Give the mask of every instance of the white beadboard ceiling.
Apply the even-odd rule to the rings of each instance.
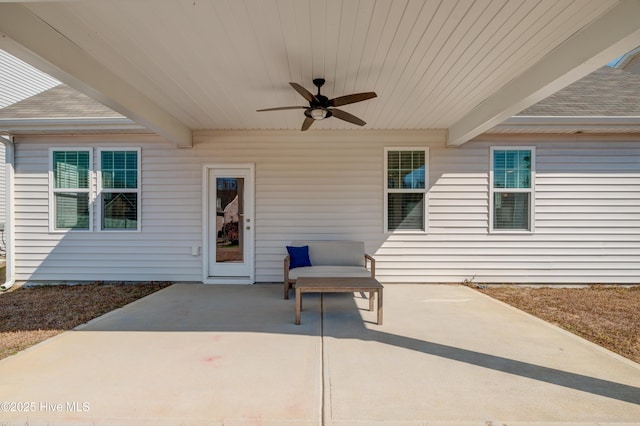
[[[579,72],[552,71],[557,61],[552,55],[578,33],[622,5],[636,4],[637,0],[243,0],[80,0],[63,2],[51,1],[0,5],[0,46],[126,115],[162,129],[171,117],[187,129],[299,129],[304,118],[302,110],[255,112],[262,108],[307,104],[287,83],[298,82],[314,93],[312,78],[322,77],[327,80],[322,93],[330,98],[356,92],[375,91],[379,98],[341,107],[366,121],[366,129],[405,129],[450,128],[479,120],[478,126],[499,116],[481,111],[500,101],[502,92],[515,98],[497,107],[504,119],[640,44],[640,15],[636,32],[622,34],[583,59],[572,58]],[[78,54],[66,56],[41,35],[52,29]],[[552,73],[548,83],[526,88],[527,73],[537,67]],[[312,129],[352,129],[357,127],[334,118],[315,123]],[[600,29],[586,34],[598,42],[607,31]],[[104,83],[92,78],[105,71]],[[524,84],[518,78],[525,80],[522,95],[516,90]],[[21,30],[27,25],[34,37]],[[581,38],[581,45],[589,44],[589,38]],[[22,28],[11,26],[17,21]]]

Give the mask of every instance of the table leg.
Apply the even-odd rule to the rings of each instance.
[[[384,289],[380,288],[377,293],[379,294],[377,295],[378,299],[377,320],[378,325],[382,325],[383,321],[383,290]]]
[[[295,324],[298,325],[300,324],[301,315],[302,295],[300,289],[301,288],[296,287],[295,292],[296,296],[295,303],[296,304],[295,311]]]

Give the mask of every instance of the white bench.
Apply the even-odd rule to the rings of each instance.
[[[288,254],[284,260],[284,298],[288,299],[290,290],[295,286],[296,280],[300,277],[328,277],[335,278],[358,277],[370,277],[375,278],[375,259],[365,252],[364,242],[354,241],[294,241],[289,246],[296,247],[308,246],[309,259],[311,266],[297,267],[290,269],[292,259]]]

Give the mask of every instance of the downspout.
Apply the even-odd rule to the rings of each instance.
[[[0,285],[0,292],[5,291],[12,287],[15,282],[15,264],[14,259],[15,255],[14,242],[14,190],[13,186],[14,176],[14,145],[13,138],[9,135],[0,135],[0,142],[5,146],[5,199],[6,203],[5,220],[5,242],[6,264],[6,279],[4,284]]]

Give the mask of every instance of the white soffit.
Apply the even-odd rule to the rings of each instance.
[[[366,129],[449,129],[449,145],[458,145],[640,44],[640,0],[478,0],[474,1],[422,0],[199,0],[112,1],[80,0],[64,2],[25,3],[21,5],[0,4],[0,45],[62,81],[182,145],[190,143],[190,129],[299,129],[303,119],[301,110],[256,113],[257,109],[306,103],[287,83],[293,80],[312,90],[311,78],[324,77],[327,81],[322,93],[330,98],[356,92],[377,91],[378,98],[341,108],[367,121]],[[316,123],[312,129],[351,129],[355,126],[333,118]]]

